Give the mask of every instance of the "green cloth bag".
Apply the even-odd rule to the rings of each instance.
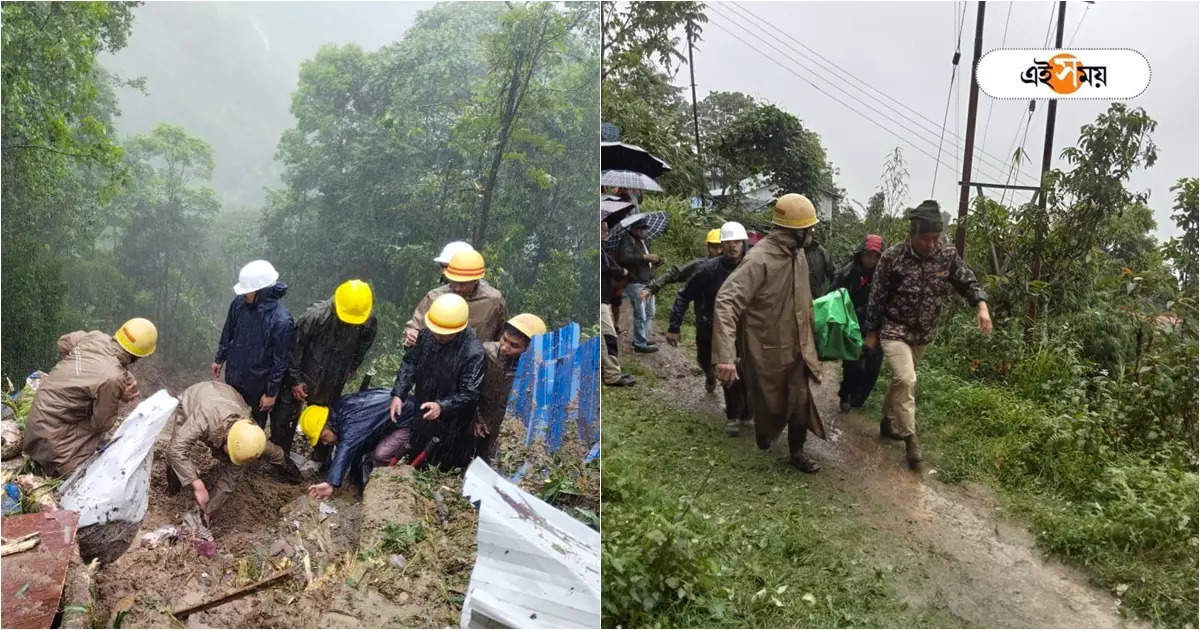
[[[859,360],[862,350],[863,340],[852,302],[848,292],[844,287],[830,292],[814,301],[815,336],[819,358],[824,361],[829,360]]]

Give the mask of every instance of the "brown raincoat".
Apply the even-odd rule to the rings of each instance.
[[[482,344],[484,352],[484,365],[485,371],[478,409],[478,421],[488,429],[488,437],[478,439],[477,455],[488,461],[497,443],[516,372],[516,362],[509,366],[500,352],[498,342],[487,342]]]
[[[250,409],[239,392],[231,386],[219,381],[212,380],[198,383],[187,388],[182,394],[173,418],[173,431],[166,454],[169,467],[185,489],[189,489],[193,481],[199,476],[191,457],[193,445],[201,444],[209,448],[217,462],[217,473],[209,494],[209,502],[206,511],[211,514],[221,507],[233,491],[246,466],[236,466],[230,461],[226,448],[228,431],[239,418],[250,418]],[[268,441],[260,458],[278,466],[283,466],[285,455],[280,447]]]
[[[760,446],[774,440],[789,423],[804,426],[824,440],[825,431],[811,394],[813,381],[819,381],[820,366],[813,334],[814,326],[807,263],[782,230],[775,230],[748,251],[744,259],[723,283],[716,297],[713,337],[713,364],[735,363],[740,355]],[[803,433],[790,436],[790,441],[803,443]]]
[[[122,348],[111,334],[99,331],[77,331],[61,336],[57,343],[60,361],[44,379],[37,392],[27,419],[23,449],[24,454],[41,465],[45,475],[66,477],[93,454],[107,431],[115,424],[124,389],[133,379],[127,368],[133,357]]]
[[[475,331],[478,342],[498,341],[503,331],[507,318],[506,301],[500,291],[493,287],[484,280],[480,280],[475,292],[467,299],[469,310],[469,326]],[[417,331],[426,329],[424,318],[434,300],[442,295],[453,292],[448,284],[430,290],[417,305],[410,320],[406,325],[406,330],[411,329]]]

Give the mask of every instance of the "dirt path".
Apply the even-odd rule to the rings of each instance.
[[[879,553],[892,557],[914,558],[921,571],[908,575],[897,585],[903,597],[914,605],[932,602],[943,605],[971,627],[1128,627],[1136,623],[1117,615],[1115,599],[1105,591],[1091,585],[1085,573],[1043,556],[1036,548],[1034,538],[1025,528],[1005,516],[989,489],[976,485],[951,485],[938,482],[935,464],[916,474],[905,467],[903,444],[878,439],[878,420],[839,412],[837,394],[841,366],[826,362],[816,400],[830,438],[826,442],[810,437],[808,448],[823,470],[805,480],[843,493],[863,524],[891,543]],[[691,345],[670,348],[659,331],[652,335],[661,351],[647,356],[631,352],[627,306],[623,311],[621,362],[638,363],[659,377],[656,390],[680,407],[711,415],[713,423],[724,421],[722,395],[705,392]],[[782,464],[786,456],[786,437],[779,438],[770,451]],[[757,451],[749,427],[739,439],[748,451]],[[927,458],[936,459],[936,453],[926,453]]]

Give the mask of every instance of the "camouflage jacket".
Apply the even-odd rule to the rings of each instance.
[[[973,272],[966,266],[953,247],[942,245],[930,256],[922,258],[905,241],[889,248],[881,257],[875,272],[868,303],[866,320],[862,326],[863,333],[876,332],[881,339],[901,340],[913,346],[924,345],[932,340],[943,302],[953,288],[972,305],[987,300],[987,296]]]

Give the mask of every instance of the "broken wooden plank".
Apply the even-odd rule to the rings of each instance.
[[[37,532],[33,534],[22,538],[21,540],[4,544],[0,548],[0,556],[7,556],[29,550],[38,545],[39,539]]]
[[[21,553],[5,556],[2,565],[3,578],[0,582],[0,628],[49,628],[58,612],[70,561],[74,554],[78,514],[71,511],[60,510],[8,517],[0,521],[0,528],[5,538],[12,540],[39,540],[36,547]]]
[[[291,575],[291,570],[287,569],[279,572],[263,580],[202,603],[182,609],[173,613],[176,618],[184,618],[195,613],[212,608],[249,594]]]

